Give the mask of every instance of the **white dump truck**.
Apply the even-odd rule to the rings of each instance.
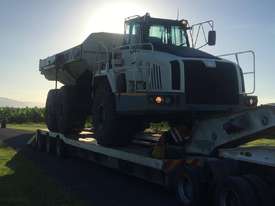
[[[205,38],[205,25],[209,27],[208,39],[204,38],[207,45],[215,45],[216,39],[216,33],[213,29],[213,20],[190,26],[187,20],[174,20],[154,18],[147,14],[143,16],[134,16],[126,19],[124,35],[109,33],[92,33],[82,44],[65,51],[41,60],[39,65],[40,71],[48,80],[61,82],[64,86],[60,89],[49,90],[46,106],[46,122],[49,130],[56,132],[58,131],[66,134],[78,132],[83,128],[87,116],[92,114],[93,124],[99,144],[106,145],[126,145],[132,140],[133,134],[143,130],[151,122],[168,121],[172,126],[179,125],[187,125],[191,127],[197,119],[208,117],[214,114],[229,113],[257,106],[257,96],[251,96],[245,91],[244,74],[238,64],[204,52],[196,48],[198,43],[196,27],[203,32]]]

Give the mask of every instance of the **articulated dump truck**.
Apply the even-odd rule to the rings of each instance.
[[[49,131],[38,131],[30,143],[40,151],[45,150],[58,156],[79,155],[95,162],[147,180],[175,190],[178,199],[183,206],[199,206],[207,204],[221,206],[275,206],[275,148],[268,146],[252,146],[249,142],[266,137],[271,141],[275,136],[275,108],[271,105],[258,105],[258,97],[253,95],[255,90],[255,55],[253,51],[240,52],[217,56],[199,50],[205,45],[213,46],[216,42],[216,34],[213,21],[206,21],[198,24],[190,25],[187,20],[176,20],[153,18],[147,13],[145,16],[135,16],[125,19],[124,34],[102,33],[92,33],[82,44],[44,59],[40,60],[39,70],[49,81],[55,81],[56,87],[48,92],[45,118]],[[168,122],[171,129],[162,134],[153,134],[144,131],[150,122]],[[249,71],[243,71],[239,63],[239,57],[244,54],[251,55],[253,68]],[[83,130],[88,116],[92,116],[93,130]],[[250,92],[245,86],[245,78],[251,75],[253,84]],[[227,56],[233,56],[237,62],[226,60]],[[205,42],[198,41],[199,34],[203,35]],[[57,88],[57,82],[64,84],[61,88]]]
[[[188,35],[192,29],[186,20],[172,20],[151,18],[148,14],[142,17],[132,17],[125,20],[125,35],[109,33],[92,33],[82,44],[65,51],[49,57],[40,61],[40,71],[48,80],[61,82],[64,86],[60,89],[49,90],[46,106],[46,121],[48,128],[52,131],[58,131],[67,134],[82,131],[87,116],[92,114],[93,124],[98,143],[106,146],[119,145],[128,145],[135,133],[142,131],[151,122],[168,121],[172,126],[185,125],[191,128],[196,120],[218,114],[230,113],[256,107],[257,103],[257,97],[247,95],[245,91],[244,75],[240,66],[227,60],[214,56],[194,48],[194,37]],[[212,27],[208,37],[208,45],[214,45],[216,36],[212,22],[204,22]]]

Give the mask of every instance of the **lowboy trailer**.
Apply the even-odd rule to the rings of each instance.
[[[157,158],[152,155],[152,151],[159,147],[159,139],[156,135],[143,133],[135,136],[135,139],[127,146],[108,147],[98,144],[92,131],[85,131],[75,135],[65,135],[61,133],[41,130],[38,130],[29,143],[39,151],[45,151],[56,154],[59,157],[66,157],[69,155],[80,156],[91,161],[143,179],[147,181],[155,183],[175,191],[177,198],[182,205],[189,206],[211,205],[224,206],[270,206],[275,205],[275,180],[274,176],[275,168],[275,148],[270,146],[257,146],[241,145],[243,143],[263,137],[274,138],[275,114],[275,108],[271,106],[259,106],[259,107],[224,117],[224,116],[203,120],[196,125],[197,130],[192,134],[192,141],[180,146],[165,144],[165,156],[162,158]],[[203,147],[199,146],[203,143]]]

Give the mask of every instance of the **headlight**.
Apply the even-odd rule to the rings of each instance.
[[[156,104],[163,104],[164,102],[164,98],[160,96],[156,96],[154,100]]]
[[[173,102],[173,97],[171,96],[165,96],[155,95],[157,96],[152,96],[149,98],[150,102],[151,102],[158,105],[171,105]]]

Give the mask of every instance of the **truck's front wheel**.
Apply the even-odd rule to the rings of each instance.
[[[95,136],[99,144],[106,146],[125,145],[130,142],[131,138],[127,131],[127,126],[125,125],[126,121],[121,117],[117,115],[115,107],[115,99],[113,94],[110,89],[108,84],[105,83],[98,86],[96,90],[95,95],[93,107],[93,122],[95,130]]]

